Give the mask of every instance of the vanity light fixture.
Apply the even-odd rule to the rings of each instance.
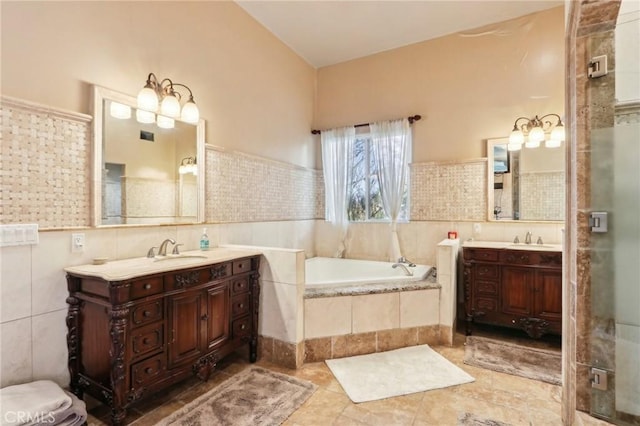
[[[110,111],[110,115],[114,118],[121,119],[127,119],[131,118],[131,107],[127,105],[113,101],[111,101],[109,107]]]
[[[560,147],[562,142],[565,141],[565,131],[564,126],[559,115],[551,113],[538,118],[537,114],[532,120],[526,117],[520,117],[515,120],[513,129],[509,137],[509,142],[507,147],[509,151],[516,151],[521,149],[523,144],[527,148],[538,148],[543,140],[546,148],[555,148]],[[553,122],[545,119],[549,117],[557,118],[557,122]]]
[[[154,73],[150,73],[148,77],[145,85],[138,94],[137,99],[137,105],[139,109],[152,113],[158,113],[158,125],[160,126],[161,115],[171,119],[179,118],[183,121],[193,124],[197,124],[199,120],[199,110],[195,103],[191,89],[185,85],[180,83],[175,83],[170,79],[166,78],[160,81],[157,78]],[[189,97],[185,104],[181,106],[180,102],[184,96],[176,89],[178,86],[187,90]],[[166,126],[169,121],[162,119]]]
[[[178,170],[179,174],[187,174],[192,173],[195,177],[197,174],[197,169],[196,158],[194,157],[186,157],[181,160],[181,163]]]

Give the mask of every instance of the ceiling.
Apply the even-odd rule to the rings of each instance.
[[[338,1],[316,0],[284,1],[262,0],[236,0],[237,4],[314,67],[323,67],[426,40],[514,18],[542,10],[564,5],[563,0],[547,0],[527,1],[441,0],[403,1],[397,0],[375,1],[346,0]]]

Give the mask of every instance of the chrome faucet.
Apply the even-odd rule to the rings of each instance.
[[[161,244],[158,251],[158,255],[161,256],[166,256],[167,254],[166,252],[168,243],[175,244],[177,243],[172,239],[168,238],[169,239],[165,239]]]
[[[401,267],[404,271],[407,276],[413,276],[413,272],[409,270],[405,264],[401,263],[394,263],[392,266],[394,269],[398,267]]]
[[[526,234],[525,240],[525,244],[531,244],[532,240],[531,241],[532,235],[532,234],[529,230]]]
[[[409,267],[416,267],[416,264],[408,260],[406,257],[402,256],[398,259],[398,261],[396,262],[404,264],[406,263]]]
[[[542,245],[544,244],[542,239],[540,235],[537,240],[537,243],[535,244]]]

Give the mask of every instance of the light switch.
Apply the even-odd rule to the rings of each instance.
[[[38,224],[4,224],[0,226],[0,246],[13,246],[35,244],[39,244]]]

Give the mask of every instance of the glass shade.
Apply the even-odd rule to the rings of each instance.
[[[115,118],[120,119],[127,119],[131,118],[131,107],[120,103],[111,101],[110,106],[110,115]]]
[[[519,130],[513,130],[510,135],[509,138],[509,144],[517,144],[521,145],[524,141],[524,134]]]
[[[155,91],[149,86],[145,86],[138,94],[137,99],[137,107],[144,110],[149,111],[156,112],[158,108],[158,97]]]
[[[557,148],[561,146],[562,141],[561,141],[557,139],[551,139],[546,141],[545,142],[545,147],[548,148]]]
[[[180,117],[180,104],[177,98],[173,95],[168,94],[164,96],[160,106],[160,113],[165,116],[173,118],[177,118]]]
[[[529,140],[525,143],[525,147],[528,148],[536,148],[540,146],[540,141],[538,140],[531,140],[531,138],[529,138]]]
[[[185,122],[193,124],[197,124],[199,120],[199,112],[198,108],[194,102],[191,100],[185,104],[182,109],[181,118]]]
[[[157,123],[158,127],[165,129],[170,129],[174,128],[175,124],[175,122],[173,118],[167,117],[162,115],[158,115],[157,118]]]
[[[530,144],[534,145],[536,143],[538,144],[534,146],[539,146],[540,142],[544,140],[545,139],[545,135],[544,130],[540,127],[533,127],[530,131],[528,135],[528,140],[529,140],[526,145],[528,147],[533,147],[528,145]]]
[[[556,140],[560,142],[565,141],[565,138],[566,139],[564,126],[560,125],[557,125],[552,131],[550,137],[552,140]]]
[[[521,150],[522,147],[522,143],[508,143],[507,146],[508,151],[517,151]]]
[[[148,124],[156,122],[155,121],[155,114],[152,112],[139,109],[137,109],[136,112],[136,118],[137,122],[142,123]]]

